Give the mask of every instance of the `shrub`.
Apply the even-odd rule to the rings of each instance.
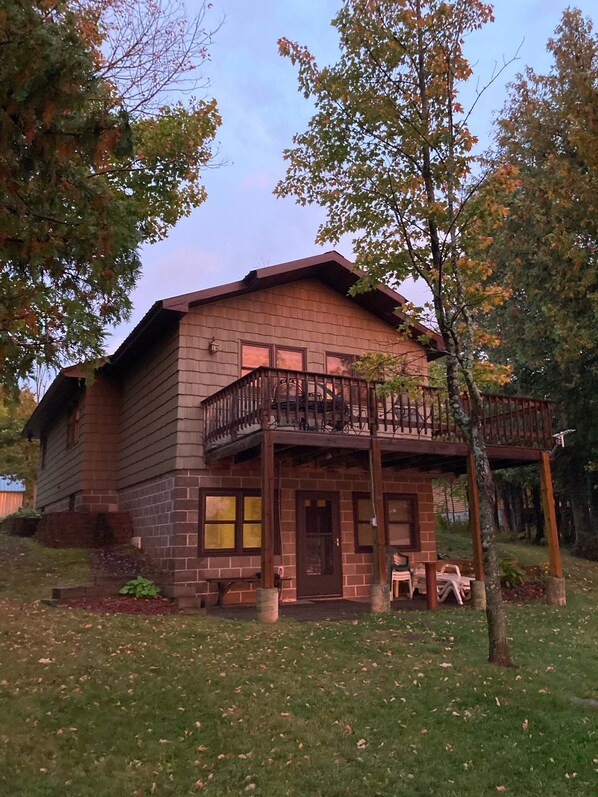
[[[130,595],[139,598],[154,598],[158,596],[161,590],[161,588],[154,582],[142,576],[138,576],[130,580],[120,589],[119,593],[125,595]]]
[[[525,573],[515,562],[508,560],[501,560],[499,564],[500,577],[501,585],[508,589],[521,585],[524,579]]]
[[[16,518],[16,519],[25,518],[33,518],[37,519],[41,518],[41,514],[39,511],[29,508],[20,508],[20,509],[8,515],[4,516],[3,520],[11,519]]]

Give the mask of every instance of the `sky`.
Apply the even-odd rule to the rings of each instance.
[[[338,55],[336,30],[329,25],[342,0],[214,0],[205,21],[214,28],[220,24],[202,72],[210,83],[205,95],[216,97],[223,120],[217,139],[217,165],[204,173],[209,199],[172,230],[166,240],[142,249],[143,274],[133,294],[133,311],[130,321],[119,326],[107,339],[106,350],[112,353],[156,300],[240,279],[253,269],[318,254],[334,247],[317,247],[314,241],[323,213],[319,208],[297,206],[292,199],[274,198],[272,191],[285,172],[283,149],[291,145],[293,134],[306,128],[312,107],[297,90],[296,69],[278,54],[277,41],[283,36],[308,46],[319,64],[333,63]],[[545,47],[567,5],[563,0],[496,0],[494,8],[495,22],[474,33],[465,50],[480,82],[517,53],[517,60],[504,71],[477,105],[469,128],[484,142],[490,139],[493,114],[500,110],[506,98],[506,86],[527,64],[539,72],[548,71],[551,62]],[[408,298],[420,301],[423,297],[419,285],[404,284],[400,288]],[[352,260],[351,241],[343,240],[333,248]],[[591,17],[595,0],[581,0],[574,4]],[[198,8],[199,0],[185,0],[189,14]]]

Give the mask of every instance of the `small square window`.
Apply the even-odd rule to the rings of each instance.
[[[384,493],[385,539],[388,546],[407,551],[419,550],[419,528],[417,510],[417,496],[413,495],[389,494]],[[373,511],[370,495],[366,493],[353,493],[354,512],[355,546],[356,552],[367,552],[372,551],[373,543],[373,528],[370,523]]]

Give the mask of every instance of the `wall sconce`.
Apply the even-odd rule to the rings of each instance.
[[[211,341],[210,341],[208,346],[208,350],[210,354],[216,354],[219,350],[220,347],[218,342],[216,341],[215,337],[212,337]]]

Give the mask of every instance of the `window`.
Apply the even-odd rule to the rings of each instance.
[[[251,554],[260,552],[261,544],[261,525],[262,503],[259,491],[207,490],[200,494],[200,519],[199,548],[200,554],[210,555]],[[275,514],[274,553],[280,553],[280,536],[278,532],[278,510]]]
[[[330,353],[326,353],[326,373],[343,376],[355,376],[354,364],[357,359],[357,355]]]
[[[241,377],[261,366],[281,368],[300,371],[305,370],[305,349],[300,348],[282,347],[271,344],[250,343],[245,342],[241,343]]]
[[[67,419],[67,438],[66,442],[67,448],[74,446],[79,441],[80,411],[80,406],[78,401],[70,407]]]
[[[383,497],[384,503],[385,527],[385,539],[388,546],[398,548],[406,551],[419,549],[419,528],[417,512],[417,499],[416,495],[385,493]],[[355,542],[356,552],[367,552],[372,551],[372,532],[371,519],[373,512],[370,495],[366,493],[353,493],[354,510]]]

